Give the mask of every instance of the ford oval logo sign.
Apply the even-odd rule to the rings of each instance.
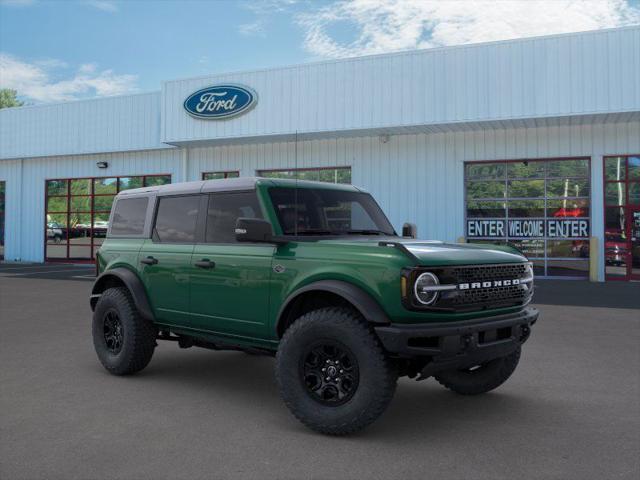
[[[193,117],[205,119],[224,119],[245,113],[255,105],[257,101],[257,94],[251,89],[245,86],[229,84],[211,86],[197,91],[190,95],[184,102],[184,108]]]

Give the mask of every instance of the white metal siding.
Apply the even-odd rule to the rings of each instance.
[[[163,148],[168,147],[160,142],[160,92],[146,94],[116,97],[0,110],[0,158],[12,158],[126,151]]]
[[[218,75],[166,82],[162,94],[162,141],[172,143],[263,136],[289,135],[295,133],[324,132],[480,122],[536,118],[550,118],[603,113],[640,112],[640,26],[620,29],[583,33],[365,57],[267,70]],[[200,87],[223,82],[233,82],[249,85],[258,92],[259,100],[255,108],[245,115],[223,121],[210,121],[192,118],[183,109],[183,100]]]

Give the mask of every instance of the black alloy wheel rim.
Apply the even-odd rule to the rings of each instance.
[[[121,321],[119,315],[115,310],[110,310],[105,313],[103,323],[103,330],[104,338],[107,350],[114,355],[119,353],[121,351],[123,343],[123,330]]]
[[[331,406],[339,406],[349,401],[357,390],[359,379],[359,370],[357,360],[350,350],[341,343],[331,340],[324,340],[316,343],[306,350],[302,357],[301,368],[302,380],[308,394],[315,400],[324,405]]]

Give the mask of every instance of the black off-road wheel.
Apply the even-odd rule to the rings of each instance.
[[[92,326],[93,343],[100,362],[111,373],[115,375],[126,375],[135,373],[145,368],[151,359],[155,348],[157,331],[153,324],[139,315],[129,291],[125,288],[110,288],[103,293],[97,303],[94,312]]]
[[[435,379],[442,385],[452,391],[464,395],[475,395],[485,393],[495,389],[504,383],[512,374],[515,370],[519,362],[521,351],[520,346],[514,352],[506,356],[469,368],[442,372],[434,375]]]
[[[320,433],[332,435],[347,435],[363,429],[379,417],[386,409],[394,394],[398,376],[395,366],[386,356],[376,337],[363,319],[356,312],[342,308],[323,308],[303,315],[285,332],[276,355],[276,377],[281,396],[289,409],[304,425]]]

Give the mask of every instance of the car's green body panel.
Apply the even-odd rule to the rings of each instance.
[[[392,323],[420,323],[454,321],[491,316],[517,311],[522,307],[505,308],[464,313],[448,313],[410,310],[403,306],[401,295],[401,273],[403,269],[418,266],[476,265],[527,262],[526,258],[510,247],[495,247],[441,243],[371,235],[359,237],[311,238],[279,244],[206,244],[186,245],[157,243],[150,239],[129,239],[107,238],[98,253],[98,268],[101,273],[117,267],[124,267],[136,272],[143,283],[158,324],[170,326],[172,331],[207,338],[222,338],[246,346],[273,348],[278,342],[276,324],[284,303],[304,287],[321,280],[336,280],[353,284],[377,302]],[[255,184],[265,218],[272,223],[276,236],[282,233],[268,194],[268,189],[275,186],[292,187],[296,182],[260,178]],[[355,187],[301,182],[299,188],[327,188],[358,192]],[[215,262],[215,269],[195,268],[194,263],[205,259]],[[139,262],[149,255],[159,259],[158,265],[144,265]],[[379,245],[382,240],[403,244],[410,253],[400,248]]]
[[[273,245],[212,244],[208,245],[196,245],[193,255],[192,265],[197,261],[207,259],[215,263],[215,268],[207,269],[191,267],[190,274],[191,289],[190,298],[190,313],[195,327],[227,334],[235,334],[263,338],[268,337],[269,330],[268,323],[269,297],[273,254],[275,249]]]
[[[138,261],[139,252],[145,240],[137,239],[109,238],[103,242],[108,244],[105,247],[100,249],[98,255],[96,255],[97,269],[100,272],[122,267],[127,268],[139,274]]]

